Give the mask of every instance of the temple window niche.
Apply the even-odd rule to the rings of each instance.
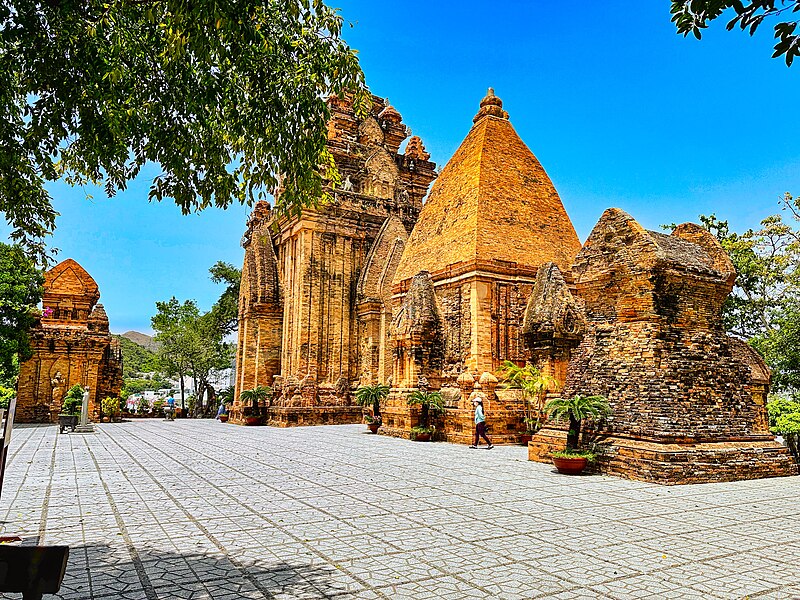
[[[390,199],[394,198],[399,172],[397,166],[392,158],[386,150],[380,148],[373,153],[367,160],[365,164],[367,175],[362,184],[362,193],[383,199]]]

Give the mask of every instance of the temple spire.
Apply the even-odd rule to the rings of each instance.
[[[492,116],[503,119],[508,120],[510,115],[502,108],[503,104],[502,100],[494,94],[494,89],[490,87],[487,92],[487,95],[481,100],[479,110],[473,119],[473,123],[477,123],[486,116]]]

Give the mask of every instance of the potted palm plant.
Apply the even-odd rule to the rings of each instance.
[[[557,389],[557,382],[553,377],[543,374],[534,366],[529,364],[521,367],[506,359],[501,366],[499,374],[505,386],[509,388],[522,390],[524,405],[524,416],[523,420],[526,426],[526,432],[521,437],[522,444],[526,446],[542,426],[543,418],[543,407],[545,398],[548,391]]]
[[[370,431],[375,435],[382,424],[382,418],[380,410],[380,404],[388,395],[390,389],[388,385],[379,383],[374,385],[363,385],[358,388],[355,393],[355,399],[357,404],[363,407],[371,406],[373,415],[365,414],[364,418]]]
[[[420,425],[411,428],[412,439],[419,441],[429,441],[435,428],[430,425],[430,417],[442,413],[444,409],[444,401],[441,393],[437,391],[431,392],[420,389],[413,392],[408,396],[407,403],[410,406],[420,406]]]
[[[547,416],[556,420],[568,419],[569,423],[565,451],[552,453],[553,463],[559,472],[565,474],[580,474],[589,462],[594,462],[596,456],[591,452],[579,449],[579,445],[582,423],[586,418],[598,419],[608,416],[611,412],[607,399],[600,395],[589,396],[577,395],[571,398],[556,398],[548,402],[545,409]]]
[[[246,425],[257,425],[261,424],[261,410],[259,404],[265,401],[272,396],[272,389],[268,386],[261,385],[249,390],[243,390],[240,395],[240,400],[244,403],[248,402],[252,404],[243,408],[243,414]]]
[[[230,408],[235,396],[235,391],[233,386],[229,386],[223,389],[217,394],[217,398],[220,402],[221,410],[218,410],[218,419],[223,423],[227,422],[229,417]]]

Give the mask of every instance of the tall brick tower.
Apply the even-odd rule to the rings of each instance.
[[[240,309],[240,331],[236,393],[257,385],[273,385],[275,393],[269,419],[277,425],[360,420],[360,411],[352,409],[348,390],[361,380],[377,378],[379,348],[380,326],[375,322],[392,309],[382,306],[382,293],[390,298],[390,286],[401,251],[391,250],[396,239],[404,240],[416,222],[425,195],[436,174],[419,137],[410,137],[404,154],[398,149],[409,133],[399,113],[385,100],[375,96],[369,115],[359,119],[348,99],[333,97],[328,101],[331,112],[328,144],[344,184],[331,192],[334,201],[319,208],[306,208],[300,217],[276,218],[264,204],[256,208],[249,222],[244,242],[246,253]],[[359,356],[359,312],[363,313],[362,332],[372,332],[374,343],[363,345],[370,358],[362,361]]]
[[[516,133],[500,100],[491,89],[482,101],[471,130],[438,178],[410,237],[394,278],[396,301],[401,304],[414,276],[424,270],[429,273],[448,326],[444,332],[444,371],[450,371],[453,381],[465,369],[479,372],[495,370],[504,359],[525,360],[519,336],[525,305],[539,265],[551,261],[567,269],[582,246],[555,188],[541,164]],[[413,377],[401,365],[394,382],[414,385]]]
[[[398,435],[405,435],[415,419],[404,405],[403,393],[418,386],[422,377],[434,389],[442,389],[449,407],[443,427],[448,439],[465,442],[471,428],[467,399],[476,384],[492,399],[497,380],[492,374],[505,359],[523,364],[526,358],[521,336],[525,308],[539,265],[550,261],[568,268],[580,248],[578,237],[553,184],[539,161],[516,133],[500,100],[490,88],[475,117],[470,131],[436,181],[402,253],[393,281],[394,313],[391,334],[394,353],[393,397],[394,409],[388,410],[383,428]],[[501,413],[497,402],[491,410],[493,423],[504,433],[498,440],[512,441],[522,428],[522,404],[508,401]]]

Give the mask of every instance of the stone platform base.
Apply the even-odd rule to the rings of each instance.
[[[516,410],[509,411],[503,410],[493,410],[487,414],[487,434],[494,444],[519,444],[521,439],[521,433],[525,431],[525,425],[523,421],[523,412]],[[443,420],[443,436],[446,441],[459,444],[472,444],[474,440],[475,423],[474,422],[474,409],[448,409]],[[485,443],[482,439],[481,444]]]
[[[726,441],[694,444],[662,443],[608,436],[599,438],[597,442],[607,447],[606,453],[598,461],[597,466],[599,473],[668,485],[719,482],[796,475],[800,472],[788,449],[768,436],[746,441]],[[565,448],[566,432],[558,429],[543,428],[528,445],[529,460],[540,462],[550,462],[550,453]]]
[[[438,441],[445,441],[458,444],[471,444],[474,440],[474,410],[447,407],[444,414],[431,419],[436,429],[433,440]],[[496,410],[492,409],[488,416],[488,435],[494,444],[519,444],[525,428],[522,410]],[[382,409],[383,425],[379,431],[380,434],[409,439],[411,428],[419,424],[419,409],[393,403]]]
[[[363,422],[362,408],[358,406],[324,406],[302,407],[273,407],[266,409],[266,416],[262,422],[266,425],[276,427],[286,427],[320,425],[350,424]],[[240,425],[245,423],[242,415],[236,411],[232,411],[229,418],[229,422]]]

